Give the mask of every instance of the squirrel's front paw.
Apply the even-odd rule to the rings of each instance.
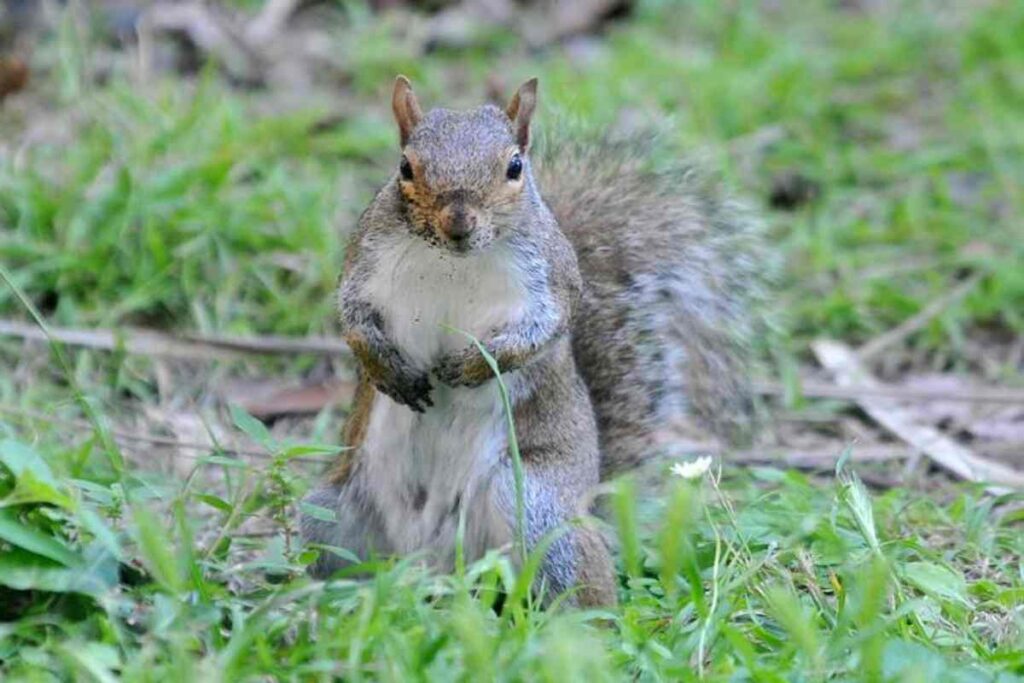
[[[475,387],[480,385],[494,377],[493,372],[483,356],[475,346],[461,351],[449,354],[442,358],[433,369],[433,373],[440,382],[449,386]]]
[[[423,413],[427,407],[433,407],[433,402],[430,395],[432,389],[428,375],[424,374],[397,374],[376,383],[377,388],[395,401],[405,405],[417,412]]]
[[[371,374],[371,378],[376,388],[397,402],[403,404],[420,413],[424,412],[427,407],[434,406],[430,394],[432,388],[428,374],[417,370],[395,354],[387,365],[378,365]]]

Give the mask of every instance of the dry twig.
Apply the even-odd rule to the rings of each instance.
[[[298,338],[273,336],[247,337],[191,334],[179,336],[140,328],[104,329],[59,328],[52,327],[47,329],[53,341],[69,345],[111,351],[120,350],[132,354],[195,360],[232,359],[249,354],[297,354],[308,353],[324,355],[348,354],[348,349],[340,339],[317,337]],[[34,324],[11,320],[0,320],[0,336],[11,336],[45,343],[49,341],[45,332]]]
[[[818,382],[809,381],[801,383],[800,392],[802,396],[812,398],[823,398],[856,401],[862,398],[878,397],[904,401],[933,401],[979,403],[1024,404],[1024,390],[996,387],[957,389],[956,393],[933,390],[923,390],[896,386],[858,387],[844,387]],[[776,382],[761,382],[754,387],[758,394],[770,396],[782,396],[787,393],[786,388]]]
[[[917,423],[910,414],[891,398],[861,396],[856,402],[873,420],[945,469],[966,480],[990,484],[988,489],[995,493],[1005,493],[1009,489],[1024,489],[1024,474],[997,462],[985,460],[933,427]],[[820,340],[811,345],[821,364],[832,372],[840,386],[876,389],[885,387],[864,369],[857,354],[845,344],[831,340]]]

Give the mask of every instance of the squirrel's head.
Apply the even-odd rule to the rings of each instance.
[[[490,104],[467,111],[435,109],[423,114],[408,80],[400,75],[395,82],[392,105],[400,136],[402,152],[395,181],[411,228],[431,243],[463,255],[484,249],[516,224],[525,189],[531,181],[528,156],[530,122],[536,103],[537,79],[531,79],[520,87],[504,110]]]

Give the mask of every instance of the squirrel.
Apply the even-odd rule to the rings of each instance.
[[[306,502],[334,513],[303,516],[301,526],[305,542],[345,548],[357,555],[422,553],[435,568],[452,568],[460,516],[464,516],[463,550],[468,559],[515,541],[519,522],[528,549],[547,542],[538,576],[545,599],[561,594],[569,604],[592,606],[616,603],[617,585],[613,562],[601,534],[586,520],[591,492],[603,480],[639,465],[672,440],[676,425],[696,416],[720,435],[742,433],[749,411],[748,358],[763,265],[757,220],[692,171],[651,169],[636,141],[582,141],[531,149],[531,120],[537,104],[537,79],[524,82],[504,109],[490,104],[466,111],[434,109],[424,114],[407,78],[398,76],[391,100],[402,149],[398,167],[360,218],[348,249],[338,297],[345,339],[358,362],[359,384],[342,436],[347,447],[327,473],[327,483],[307,496]],[[503,401],[486,359],[465,332],[477,339],[496,362],[508,393],[522,465],[522,518],[517,517],[517,490]],[[325,548],[309,571],[324,578],[348,563]]]

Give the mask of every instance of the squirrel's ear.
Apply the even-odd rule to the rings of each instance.
[[[423,114],[412,88],[410,81],[404,75],[398,75],[395,81],[392,100],[393,113],[399,129],[401,145],[404,147],[416,126],[422,118]]]
[[[528,147],[529,141],[529,126],[536,104],[537,96],[538,78],[532,78],[521,85],[507,106],[506,112],[513,125],[513,129],[520,148],[525,151]]]

